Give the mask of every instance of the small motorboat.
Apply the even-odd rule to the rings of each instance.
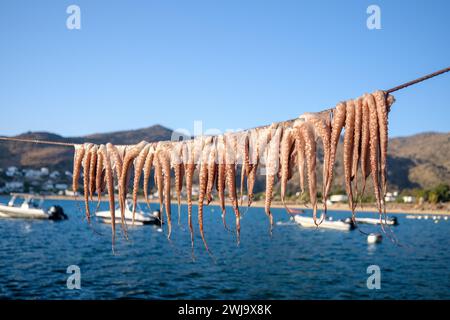
[[[341,220],[325,220],[318,226],[314,223],[314,219],[311,217],[307,217],[299,215],[295,215],[294,220],[295,222],[303,227],[310,228],[331,229],[345,231],[353,230],[354,229],[354,225],[351,220],[351,219],[345,221]]]
[[[153,211],[151,215],[143,211],[137,203],[135,215],[134,225],[161,225],[161,212],[158,210]],[[125,203],[125,221],[128,225],[132,225],[133,219],[132,203],[128,198]],[[104,223],[111,224],[111,215],[109,210],[105,211],[100,211],[95,213],[95,216]],[[116,224],[120,224],[121,220],[120,207],[118,206],[115,210],[115,220]]]
[[[8,204],[0,204],[0,218],[11,218],[34,219],[64,220],[68,218],[64,211],[62,207],[58,205],[51,206],[48,210],[45,210],[43,206],[45,197],[41,195],[24,194],[16,193],[12,193],[11,196],[12,196]],[[22,204],[17,204],[17,199],[23,199]]]
[[[357,223],[366,224],[377,225],[382,223],[388,225],[398,225],[398,222],[397,217],[391,217],[384,219],[383,217],[381,222],[379,218],[364,218],[358,217],[360,218],[355,218],[355,220]]]
[[[374,244],[379,243],[382,241],[382,235],[378,233],[370,233],[367,238],[367,242],[370,244]]]

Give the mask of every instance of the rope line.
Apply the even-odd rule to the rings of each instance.
[[[384,91],[389,94],[403,89],[416,84],[427,80],[445,73],[450,71],[450,67],[442,69],[402,84],[392,88]],[[61,146],[70,147],[74,147],[78,144],[71,143],[51,141],[34,139],[28,139],[8,137],[0,137],[0,141],[10,141],[31,143]],[[288,123],[297,120],[297,118],[292,119],[279,122],[280,123]],[[245,129],[248,130],[256,129],[261,128],[269,126],[267,125],[260,126],[249,129]],[[330,111],[334,108],[330,108],[320,112]]]

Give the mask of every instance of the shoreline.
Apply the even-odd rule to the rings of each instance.
[[[432,208],[424,206],[419,207],[415,204],[400,204],[396,203],[394,204],[387,204],[386,209],[386,214],[414,214],[418,215],[423,214],[447,215],[450,216],[450,208],[449,206],[442,208]],[[339,203],[337,204],[329,205],[327,210],[334,211],[350,211],[347,203]],[[356,212],[377,212],[376,206],[372,204],[363,204],[363,207],[358,206]],[[74,196],[56,195],[46,195],[45,198],[52,200],[74,200]],[[300,205],[294,202],[287,202],[287,206],[297,209],[312,209],[303,205]],[[252,208],[264,208],[264,200],[259,200],[252,203]],[[285,208],[281,201],[273,201],[271,207],[274,208]],[[145,199],[142,197],[138,197],[138,203],[145,203]],[[152,199],[148,203],[158,204],[160,200]],[[211,205],[219,206],[219,201],[211,201]],[[101,201],[108,201],[107,196],[102,196]],[[182,200],[180,204],[187,205],[187,200]],[[82,196],[78,195],[77,200],[83,201]],[[177,203],[176,199],[172,199],[172,205]],[[192,204],[197,205],[197,201],[195,199]],[[8,194],[3,196],[9,196]]]

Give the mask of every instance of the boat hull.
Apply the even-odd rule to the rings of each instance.
[[[353,229],[354,227],[352,224],[341,221],[330,221],[326,220],[324,221],[318,226],[315,225],[313,218],[307,217],[303,217],[299,215],[295,215],[294,220],[295,222],[303,227],[307,228],[311,228],[330,229],[344,231],[349,231]]]

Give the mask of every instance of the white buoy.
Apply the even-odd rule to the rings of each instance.
[[[370,233],[367,238],[367,242],[370,244],[374,244],[379,243],[382,241],[382,235],[380,234],[374,233]]]
[[[425,218],[423,219],[428,220],[429,216],[427,215],[423,217]]]
[[[440,221],[438,220],[434,220],[434,223],[438,223]]]
[[[444,220],[448,220],[448,217],[446,216],[445,215]]]
[[[419,215],[417,218],[418,220],[422,219],[422,216]]]

